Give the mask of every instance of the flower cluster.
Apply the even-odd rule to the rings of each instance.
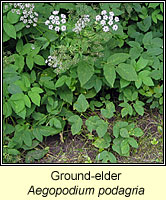
[[[9,3],[9,7],[10,6],[12,7],[11,12],[20,15],[20,21],[22,21],[25,25],[26,23],[26,28],[30,28],[32,26],[37,26],[38,18],[38,13],[34,11],[35,5],[32,3]],[[7,4],[6,7],[7,9]]]
[[[102,26],[102,28],[104,32],[108,32],[110,29],[111,26],[112,30],[117,31],[118,29],[118,25],[113,23],[115,22],[119,22],[119,18],[114,16],[114,12],[110,11],[112,12],[107,13],[106,9],[105,11],[104,9],[101,13],[101,15],[97,15],[96,18],[96,22],[101,24]]]
[[[59,30],[63,31],[66,31],[66,24],[65,26],[66,22],[66,15],[64,14],[62,14],[58,16],[59,12],[60,11],[53,11],[51,16],[48,18],[50,19],[45,21],[45,25],[47,25],[50,30],[54,30],[53,29],[57,32],[61,31]]]
[[[54,68],[54,72],[57,74],[63,73],[64,72],[70,68],[70,66],[75,65],[79,61],[76,55],[69,53],[70,51],[70,47],[66,47],[65,45],[61,45],[60,47],[59,45],[59,49],[55,50],[54,51],[51,55],[49,55],[47,59],[45,61],[46,64],[51,67]]]
[[[78,35],[79,31],[80,33],[82,29],[86,27],[88,22],[90,22],[89,15],[84,15],[76,22],[75,27],[74,29],[73,27],[73,32],[76,32]]]

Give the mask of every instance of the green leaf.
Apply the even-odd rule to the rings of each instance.
[[[72,105],[73,98],[73,94],[70,89],[66,86],[62,87],[60,87],[59,91],[58,89],[58,93],[60,97],[60,98],[67,102],[71,105]]]
[[[104,151],[102,152],[97,156],[98,160],[102,160],[102,163],[107,163],[109,161],[112,163],[117,163],[117,161],[115,157],[112,153],[107,151]]]
[[[18,22],[20,17],[21,16],[15,13],[16,12],[12,13],[10,10],[7,15],[7,20],[11,23],[9,24],[14,24]]]
[[[128,138],[129,136],[128,130],[126,128],[122,128],[121,127],[120,132],[121,137]]]
[[[30,146],[28,147],[32,146],[32,144],[31,131],[29,130],[25,130],[23,133],[23,137],[22,135],[24,143],[28,146]]]
[[[16,85],[12,84],[13,85],[9,85],[8,90],[10,94],[13,94],[22,93],[22,91],[20,87]]]
[[[34,128],[33,130],[33,134],[35,138],[41,142],[43,141],[43,134],[42,136],[41,132],[39,128]]]
[[[102,85],[102,81],[97,77],[95,80],[95,84],[94,87],[97,93],[101,90]]]
[[[124,79],[128,81],[136,81],[137,79],[137,75],[135,71],[135,70],[132,65],[123,63],[121,63],[121,65],[120,63],[116,69],[117,73]]]
[[[112,66],[117,65],[126,61],[130,56],[129,54],[125,53],[116,53],[112,55],[107,59],[107,63],[111,65],[111,66],[114,65]]]
[[[42,158],[46,155],[48,151],[46,150],[32,150],[28,152],[25,158],[25,162],[28,163],[30,163],[34,161],[34,159],[38,160]]]
[[[15,28],[12,24],[8,23],[4,23],[3,26],[4,30],[9,37],[16,39],[16,32]]]
[[[27,107],[31,108],[31,102],[28,96],[26,95],[24,95],[24,102]]]
[[[153,48],[149,48],[147,51],[147,53],[153,56],[155,56],[159,55],[163,53],[163,49],[162,48],[154,47]]]
[[[35,55],[34,58],[34,62],[38,65],[45,65],[45,61],[43,57],[39,55]]]
[[[76,102],[75,101],[73,108],[74,106],[74,110],[75,109],[79,112],[85,112],[89,106],[89,104],[84,95],[82,94],[80,94]]]
[[[141,47],[133,47],[135,48],[130,48],[129,55],[130,53],[131,59],[137,59],[139,56],[140,58],[141,52],[142,54],[143,48]]]
[[[28,55],[26,58],[26,63],[29,69],[32,70],[32,69],[34,65],[34,61],[32,56]]]
[[[100,149],[108,148],[110,146],[110,142],[109,142],[103,138],[96,138],[98,139],[94,141],[96,142],[93,143],[94,146]]]
[[[16,50],[19,54],[22,50],[23,48],[23,43],[22,39],[19,39],[16,46]]]
[[[129,114],[132,115],[133,111],[132,106],[126,102],[119,104],[119,106],[126,108]],[[123,117],[125,112],[126,114],[126,111],[123,111]],[[123,109],[122,108],[122,110],[123,110]],[[121,114],[122,114],[122,113],[121,112]]]
[[[139,115],[143,116],[144,114],[144,108],[136,103],[137,104],[133,104],[133,106],[135,110]]]
[[[136,140],[134,138],[130,137],[129,139],[128,137],[128,143],[134,148],[138,148],[138,144]]]
[[[113,103],[111,102],[107,103],[106,104],[106,109],[101,109],[101,113],[105,118],[109,118],[108,119],[113,117],[115,111],[115,107]]]
[[[134,132],[134,136],[139,137],[140,137],[145,133],[139,128],[135,128],[133,132]]]
[[[22,73],[22,71],[24,67],[24,57],[21,55],[17,55],[16,53],[15,58],[15,64],[18,68],[20,73],[21,71]]]
[[[13,133],[15,131],[15,127],[13,127],[13,126],[9,124],[5,124],[5,127],[3,127],[4,131],[3,130],[3,134],[5,134],[5,135]]]
[[[64,75],[61,77],[56,81],[55,88],[61,87],[65,82],[67,78],[67,77],[68,76]]]
[[[37,94],[42,93],[44,92],[41,88],[37,87],[33,87],[32,89],[31,87],[31,91],[34,93],[39,93]]]
[[[129,112],[127,108],[123,108],[121,111],[122,118],[125,116],[129,114]]]
[[[60,129],[62,128],[62,126],[61,121],[58,119],[54,117],[55,118],[52,118],[49,122],[51,126],[55,125],[53,126],[57,128]]]
[[[124,128],[124,127],[128,126],[128,123],[123,121],[118,121],[113,127],[113,136],[114,134],[115,138],[118,138],[120,133],[120,128]]]
[[[137,25],[140,30],[144,32],[147,32],[151,26],[151,17],[149,16],[147,17],[142,21],[141,22],[137,22]]]
[[[141,56],[137,62],[136,67],[137,68],[135,68],[137,72],[141,70],[146,67],[149,61],[150,60],[147,60],[142,57]]]
[[[90,132],[93,132],[91,131],[96,130],[97,134],[98,132],[99,137],[103,137],[107,131],[108,125],[104,120],[102,120],[97,116],[92,116],[87,120],[86,120],[85,124]]]
[[[29,90],[28,95],[33,103],[38,106],[40,106],[40,102],[41,98],[39,94],[35,92],[30,91]]]
[[[74,135],[78,134],[81,130],[81,128],[83,124],[82,120],[78,115],[75,115],[71,116],[68,120],[71,124],[72,126],[71,127],[72,135]]]
[[[16,114],[19,116],[24,119],[25,119],[26,115],[26,108],[23,109],[23,110]]]
[[[123,88],[129,85],[130,83],[130,81],[127,81],[121,78],[120,81],[120,87]]]
[[[8,149],[8,154],[12,155],[16,155],[15,156],[20,154],[20,152],[18,150],[14,149]]]
[[[145,34],[143,38],[143,43],[145,47],[146,49],[147,47],[147,46],[151,45],[152,41],[152,36],[153,38],[152,33],[153,32],[149,32]]]
[[[111,86],[112,88],[113,86],[116,78],[116,74],[115,69],[113,65],[107,63],[107,64],[104,65],[104,75],[106,79]]]
[[[150,86],[154,86],[154,84],[152,80],[149,76],[150,75],[150,71],[146,70],[144,70],[139,73],[139,77],[145,85]]]
[[[124,139],[121,143],[120,145],[122,153],[122,154],[126,154],[130,151],[130,147],[128,143],[128,140],[126,139]]]
[[[97,121],[97,126],[96,131],[98,135],[100,138],[104,136],[107,131],[108,127],[107,121],[106,123],[105,121],[100,119],[100,120]]]
[[[87,62],[82,60],[82,62],[81,60],[78,64],[77,72],[78,74],[78,78],[81,84],[82,87],[90,78],[91,78],[94,73],[94,69],[93,64]]]

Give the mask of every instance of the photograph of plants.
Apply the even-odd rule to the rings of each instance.
[[[96,2],[83,3],[37,2],[12,2],[3,1],[1,6],[3,21],[2,32],[3,40],[2,46],[3,98],[3,120],[2,141],[3,163],[35,164],[52,163],[116,163],[120,164],[127,163],[163,163],[163,151],[164,147],[163,138],[163,43],[164,36],[163,11],[164,3],[160,2],[153,3],[147,2],[134,3],[130,2],[119,3],[115,2],[102,3]]]

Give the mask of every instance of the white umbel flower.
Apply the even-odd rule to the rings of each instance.
[[[53,29],[53,25],[49,25],[48,27],[51,31]]]
[[[61,14],[61,18],[64,19],[66,18],[66,15],[65,14]]]
[[[48,20],[46,20],[45,25],[51,24],[50,23],[50,21]]]
[[[96,21],[100,21],[101,20],[101,16],[99,15],[96,16]]]
[[[111,16],[114,16],[114,12],[110,11],[112,12],[109,12],[110,17]]]
[[[63,18],[61,21],[62,24],[65,24],[66,23],[66,19]]]
[[[60,27],[58,26],[56,26],[55,29],[55,31],[59,32],[60,31]]]
[[[109,26],[112,26],[113,25],[113,21],[111,19],[108,23]]]
[[[116,17],[114,18],[115,22],[119,22],[119,17]]]
[[[53,11],[53,14],[56,15],[60,12],[58,11]]]
[[[119,30],[118,29],[118,25],[116,24],[114,25],[113,25],[112,29],[115,31]]]
[[[64,24],[62,27],[61,25],[61,30],[64,31],[66,31],[66,26]]]
[[[101,15],[106,15],[107,13],[106,9],[105,11],[104,9],[101,13]]]
[[[101,20],[100,23],[102,26],[106,25],[106,21],[105,20]]]
[[[104,32],[108,32],[109,31],[109,27],[108,26],[104,26],[103,29]]]
[[[107,20],[108,18],[107,14],[106,16],[105,14],[103,17],[104,20]]]

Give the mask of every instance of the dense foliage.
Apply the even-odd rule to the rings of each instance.
[[[138,148],[137,138],[143,135],[143,131],[133,123],[129,123],[128,119],[136,115],[144,116],[144,109],[158,108],[162,114],[163,104],[163,3],[33,3],[3,3],[3,117],[3,162],[19,162],[18,157],[25,157],[25,162],[30,163],[43,157],[49,149],[42,149],[38,146],[46,137],[64,133],[70,127],[73,136],[87,130],[89,138],[95,147],[99,148],[99,153],[96,159],[112,163],[116,162],[115,152],[122,156],[129,156],[131,148]],[[113,125],[113,132],[108,132],[109,120],[116,115],[119,106],[122,119]]]

